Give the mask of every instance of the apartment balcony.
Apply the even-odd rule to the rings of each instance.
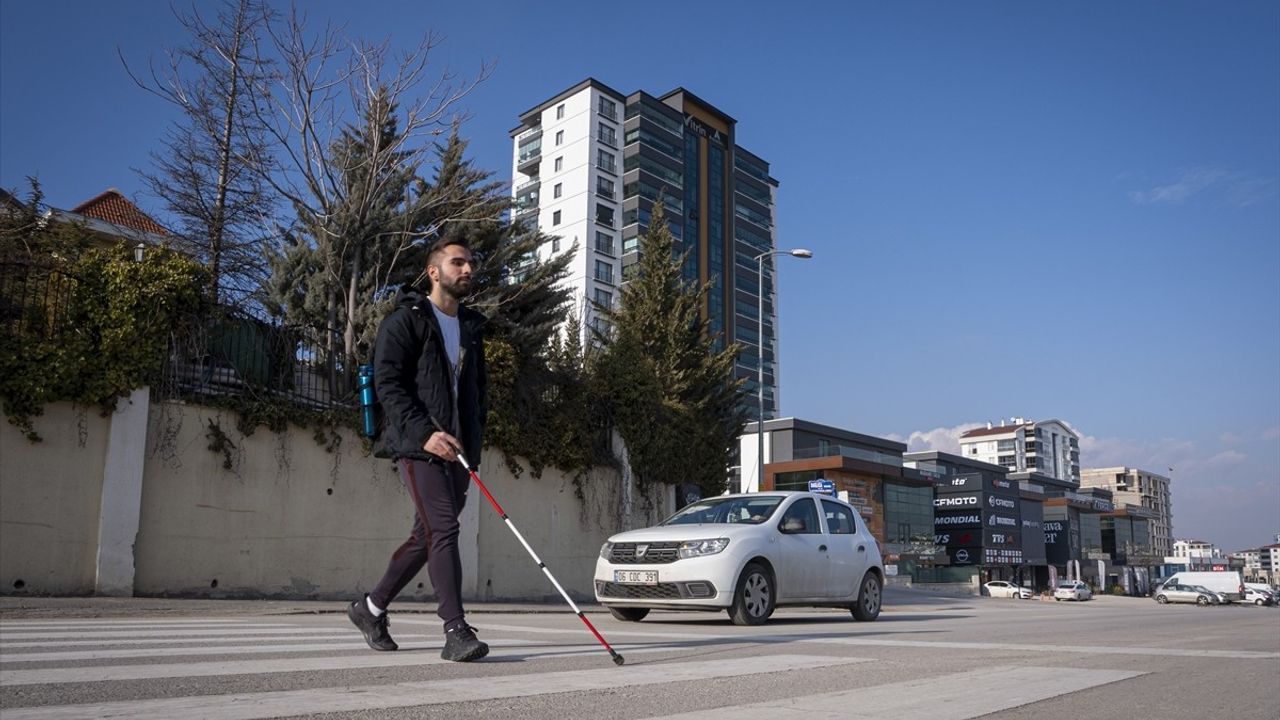
[[[517,170],[527,175],[537,175],[540,166],[541,156],[541,146],[530,150],[527,154],[522,152],[517,161]]]

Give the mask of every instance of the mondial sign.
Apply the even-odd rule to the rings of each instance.
[[[951,528],[974,528],[982,526],[982,517],[980,511],[975,510],[970,512],[957,512],[939,513],[935,514],[934,523],[936,529]]]

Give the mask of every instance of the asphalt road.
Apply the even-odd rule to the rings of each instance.
[[[684,717],[707,720],[892,718],[896,720],[1111,718],[1122,717],[1280,719],[1280,608],[1160,606],[1147,599],[1104,597],[1078,604],[991,598],[946,599],[890,588],[885,611],[875,623],[855,623],[845,611],[781,611],[762,628],[732,627],[724,614],[654,613],[642,623],[621,623],[597,609],[588,616],[628,662],[617,668],[576,617],[555,607],[473,606],[470,620],[494,649],[481,663],[459,664],[439,660],[439,622],[429,613],[398,612],[390,627],[402,650],[388,654],[369,651],[341,612],[341,604],[88,600],[0,603],[0,715],[6,720],[29,718],[207,718],[324,717],[539,719]]]

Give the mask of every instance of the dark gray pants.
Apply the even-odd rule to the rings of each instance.
[[[465,504],[470,477],[460,463],[447,463],[402,459],[397,462],[401,477],[414,503],[415,519],[410,537],[393,553],[385,574],[370,594],[371,602],[385,610],[425,564],[437,598],[438,614],[447,630],[462,623],[464,615],[461,596],[462,576],[458,542],[460,528],[459,516]]]

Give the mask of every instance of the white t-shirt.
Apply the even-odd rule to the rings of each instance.
[[[451,316],[440,310],[432,301],[431,305],[440,328],[446,352],[449,360],[454,389],[456,396],[458,377],[457,368],[460,355],[460,328],[458,316]]]

